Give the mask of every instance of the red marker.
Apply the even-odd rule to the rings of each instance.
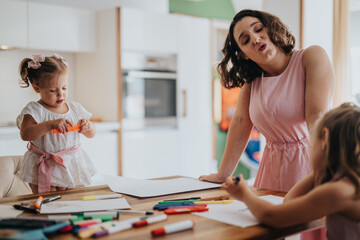
[[[188,207],[178,208],[168,209],[163,212],[166,214],[177,214],[186,213],[197,212],[201,212],[208,211],[209,209],[203,206],[199,207],[198,206],[194,207]]]
[[[92,225],[97,224],[102,222],[102,219],[90,219],[88,220],[78,221],[74,223],[72,223],[76,226],[82,227]]]
[[[152,223],[163,221],[167,220],[167,215],[165,214],[163,214],[161,215],[149,218],[136,222],[131,225],[134,227],[138,227],[145,226]]]
[[[192,229],[195,225],[194,221],[190,220],[185,220],[187,221],[183,221],[167,225],[161,228],[155,229],[151,231],[152,236],[159,236],[163,235],[177,232],[187,230]]]

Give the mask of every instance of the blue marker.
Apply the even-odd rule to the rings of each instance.
[[[240,181],[240,177],[238,175],[235,179],[235,182],[237,185]]]

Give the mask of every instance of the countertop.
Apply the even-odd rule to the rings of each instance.
[[[97,132],[109,132],[118,131],[120,128],[120,123],[118,122],[94,122]],[[5,127],[0,127],[0,135],[8,135],[19,134],[19,129],[15,126],[3,126]]]

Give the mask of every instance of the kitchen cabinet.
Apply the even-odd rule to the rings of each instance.
[[[111,122],[109,123],[95,123],[96,128],[97,132],[94,138],[87,138],[82,135],[82,146],[89,155],[99,175],[104,174],[117,175],[118,171],[118,131],[120,127],[119,122]]]
[[[179,143],[179,134],[177,129],[160,129],[155,129],[140,131],[122,131],[122,138],[123,143],[122,148],[122,159],[123,165],[122,164],[123,176],[142,179],[179,175],[179,156],[180,152]]]
[[[179,16],[179,36],[187,36],[185,37],[179,37],[178,66],[178,122],[180,158],[179,171],[186,176],[197,177],[203,174],[207,174],[212,160],[212,116],[211,73],[210,50],[210,20],[183,16]]]
[[[50,50],[74,52],[78,52],[95,51],[95,28],[96,24],[95,17],[95,13],[87,10],[43,4],[29,2],[29,49],[35,49]]]
[[[95,14],[93,11],[47,4],[36,3],[27,1],[0,0],[0,44],[4,44],[19,48],[72,52],[84,52],[95,51],[96,45],[96,37],[95,33],[96,23]]]
[[[27,150],[26,145],[27,147],[27,142],[25,142],[21,139],[19,129],[16,127],[1,127],[0,130],[0,156],[17,155],[24,155],[24,154]]]
[[[176,53],[178,49],[178,17],[173,15],[149,12],[142,11],[142,10],[127,8],[121,8],[121,17],[120,21],[121,25],[121,42],[123,51],[134,51],[164,53]]]
[[[9,45],[14,47],[25,48],[27,47],[27,4],[24,2],[9,0],[0,0],[0,45]],[[16,12],[16,14],[13,13]]]

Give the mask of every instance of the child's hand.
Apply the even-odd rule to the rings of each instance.
[[[61,119],[51,120],[51,129],[56,129],[60,131],[61,133],[65,133],[69,131],[69,126],[67,125],[73,126],[72,122],[69,121],[69,120],[62,118]]]
[[[79,121],[80,129],[79,133],[85,133],[91,130],[91,127],[90,120],[83,118],[85,119],[82,119]]]
[[[235,181],[235,177],[228,177],[224,183],[222,184],[221,188],[225,190],[234,198],[240,200],[242,200],[245,191],[249,190],[249,188],[242,174],[239,174],[240,181],[237,184]]]

